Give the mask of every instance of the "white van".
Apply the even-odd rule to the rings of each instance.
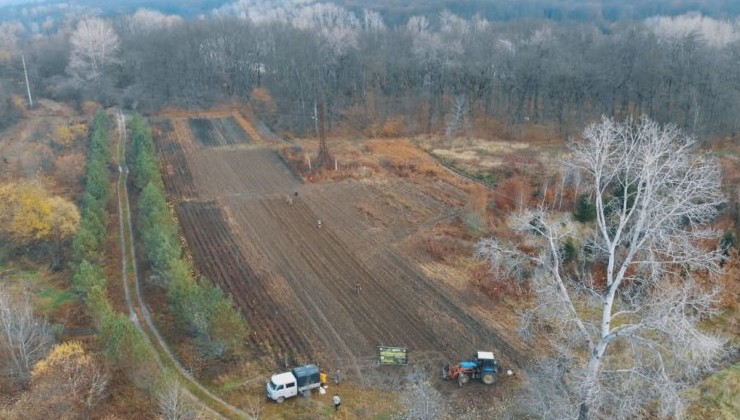
[[[288,372],[273,375],[266,385],[266,394],[268,399],[281,403],[287,398],[294,397],[300,393],[305,394],[310,393],[311,390],[320,386],[319,373],[319,368],[315,365],[307,365],[295,368]]]

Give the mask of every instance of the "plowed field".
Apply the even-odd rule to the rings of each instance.
[[[410,347],[412,362],[415,356],[431,362],[454,361],[478,349],[493,350],[507,364],[521,365],[522,348],[515,348],[500,337],[492,324],[477,316],[472,307],[480,304],[428,278],[395,244],[456,214],[449,197],[464,199],[465,193],[447,184],[436,187],[434,181],[423,189],[400,178],[381,181],[346,181],[324,184],[301,184],[271,149],[202,146],[193,148],[171,146],[178,137],[176,131],[163,133],[159,140],[166,176],[167,191],[177,203],[178,216],[199,270],[233,296],[244,313],[252,332],[252,347],[264,357],[293,362],[317,361],[330,366],[343,367],[347,373],[358,372],[372,362],[378,344]],[[289,203],[287,195],[299,194]]]
[[[245,131],[237,124],[233,117],[227,117],[225,118],[216,118],[212,119],[204,118],[193,118],[189,120],[189,125],[199,145],[207,147],[214,147],[230,145],[235,145],[241,143],[246,143],[250,141],[249,137]]]

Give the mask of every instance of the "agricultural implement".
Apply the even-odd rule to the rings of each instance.
[[[491,352],[478,351],[476,355],[470,360],[462,361],[451,367],[447,364],[442,370],[442,378],[446,380],[457,380],[459,386],[461,387],[472,379],[478,379],[485,384],[490,385],[496,381],[501,370],[501,366]]]

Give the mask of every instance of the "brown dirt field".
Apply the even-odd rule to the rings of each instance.
[[[364,385],[397,385],[397,381],[380,374],[375,362],[375,346],[380,344],[410,347],[412,364],[422,363],[435,370],[445,362],[453,362],[478,350],[491,350],[508,366],[522,366],[527,348],[500,335],[496,324],[483,314],[484,297],[464,293],[430,277],[402,250],[401,243],[456,215],[468,194],[461,186],[433,180],[420,187],[418,178],[411,180],[395,177],[385,180],[348,180],[334,183],[304,184],[294,176],[274,151],[252,147],[197,147],[179,118],[175,122],[175,133],[164,131],[157,140],[165,169],[165,183],[172,200],[179,203],[176,209],[189,246],[199,270],[233,296],[252,329],[251,346],[264,360],[274,363],[302,363],[311,360],[341,371]],[[286,197],[296,191],[300,194],[289,204]],[[182,138],[187,144],[179,147],[175,143]]]

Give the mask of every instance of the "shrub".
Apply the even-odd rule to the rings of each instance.
[[[590,198],[589,194],[581,194],[578,198],[576,204],[573,214],[576,220],[582,223],[587,223],[595,220],[596,216],[596,207],[594,202]]]
[[[462,216],[464,224],[469,234],[473,237],[478,237],[483,231],[485,227],[485,217],[479,213],[466,208]]]
[[[722,237],[720,244],[721,249],[727,256],[732,248],[737,249],[738,245],[738,239],[736,233],[733,231],[727,231]]]
[[[99,267],[95,266],[85,259],[78,266],[73,275],[72,280],[75,289],[78,293],[87,294],[93,287],[97,286],[103,289],[106,285],[107,281],[103,272]]]
[[[571,238],[568,238],[563,245],[560,251],[561,258],[564,264],[577,260],[579,254],[578,249],[576,245]]]
[[[144,248],[147,256],[156,274],[164,273],[172,262],[180,256],[182,251],[176,236],[167,231],[166,226],[154,225],[142,234]]]

